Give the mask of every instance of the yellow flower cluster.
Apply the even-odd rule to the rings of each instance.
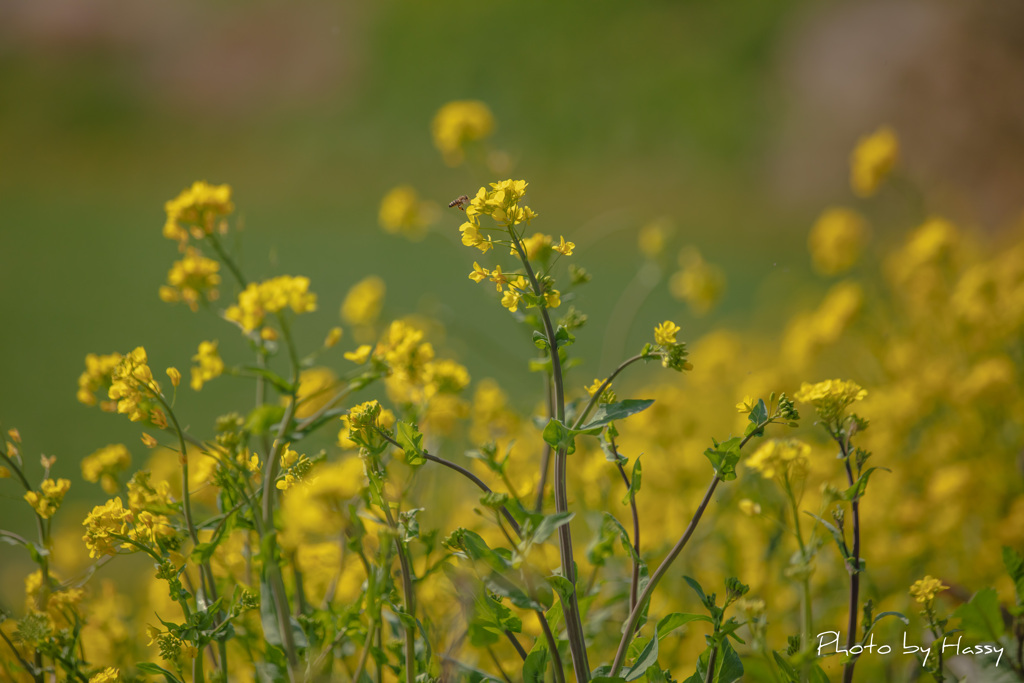
[[[808,244],[814,267],[820,273],[826,275],[835,275],[850,269],[858,261],[867,236],[867,224],[864,218],[857,212],[844,207],[833,207],[826,210],[818,219],[809,233]]]
[[[167,277],[167,284],[160,287],[159,296],[162,301],[171,303],[184,301],[192,311],[197,311],[199,302],[203,300],[214,301],[220,296],[217,287],[221,281],[218,262],[205,257],[195,247],[188,247],[182,259],[173,263]]]
[[[850,180],[852,189],[858,196],[865,197],[873,195],[896,163],[899,155],[899,143],[895,133],[889,126],[883,126],[872,134],[861,138],[851,155],[850,166]]]
[[[81,470],[83,478],[91,483],[99,482],[106,493],[113,494],[118,490],[118,474],[131,466],[131,455],[127,448],[124,444],[111,444],[95,451],[81,460]]]
[[[483,140],[493,132],[495,125],[494,118],[489,108],[481,101],[450,101],[436,113],[431,126],[434,144],[441,153],[448,166],[456,166],[462,163],[465,157],[464,148],[466,143]]]
[[[779,476],[791,479],[801,476],[807,472],[810,450],[810,445],[796,439],[770,439],[761,445],[746,461],[747,466],[758,472],[766,479],[772,479]]]
[[[231,189],[229,185],[214,186],[202,181],[196,181],[191,187],[184,190],[174,199],[167,202],[165,206],[167,217],[163,232],[166,238],[176,240],[183,246],[190,234],[197,239],[213,233],[219,220],[231,214],[235,210],[231,198]]]
[[[88,683],[117,683],[122,680],[118,669],[114,667],[107,667],[102,671],[90,677]]]
[[[836,343],[847,331],[863,307],[864,295],[862,288],[858,283],[851,281],[843,281],[830,288],[821,303],[815,311],[796,315],[788,324],[783,344],[783,352],[791,367],[801,370],[813,361],[816,354],[823,348]]]
[[[923,604],[930,604],[939,592],[947,590],[950,587],[945,585],[938,579],[926,575],[925,577],[914,582],[909,591],[916,601]]]
[[[285,491],[291,488],[301,481],[309,471],[312,466],[312,462],[304,454],[300,454],[286,445],[283,452],[280,457],[280,462],[281,470],[284,474],[283,478],[276,482],[276,488],[280,490]]]
[[[432,203],[421,201],[417,192],[413,187],[405,185],[394,188],[385,195],[380,204],[378,219],[380,226],[387,232],[393,234],[400,233],[409,239],[416,240],[422,239],[426,233],[426,228],[434,219],[436,208]]]
[[[127,484],[129,509],[136,512],[147,511],[156,511],[168,509],[172,503],[170,483],[165,479],[161,479],[154,485],[151,481],[151,474],[145,470],[139,470]]]
[[[280,276],[257,284],[252,282],[239,295],[237,305],[230,306],[225,313],[225,318],[238,324],[246,334],[263,325],[266,314],[278,313],[288,307],[298,314],[316,311],[316,295],[308,291],[310,283],[309,278],[302,276]]]
[[[128,522],[131,517],[131,511],[124,509],[120,496],[107,501],[104,505],[94,507],[84,521],[85,533],[83,540],[89,550],[90,557],[94,558],[104,555],[114,555],[122,542],[110,534],[126,535]]]
[[[191,380],[190,385],[193,390],[199,391],[205,383],[219,376],[223,373],[225,365],[218,352],[218,341],[204,341],[199,344],[198,353],[192,357],[192,361],[197,364],[191,368]]]
[[[44,572],[40,569],[28,575],[25,580],[26,611],[46,614],[51,625],[55,627],[65,627],[70,625],[68,618],[76,606],[80,604],[85,596],[85,592],[82,588],[73,587],[61,588],[52,584],[56,584],[57,578],[51,571],[48,576],[49,581],[44,580]]]
[[[341,315],[342,319],[352,325],[363,326],[373,325],[377,320],[381,312],[386,291],[386,284],[380,277],[370,276],[358,282],[350,288],[341,306]]]
[[[803,383],[794,396],[799,401],[812,404],[820,418],[828,424],[834,424],[842,415],[848,406],[857,401],[863,400],[867,395],[867,391],[853,381],[836,379],[823,381],[815,384]]]
[[[105,355],[100,355],[89,353],[85,359],[86,370],[79,376],[78,385],[77,400],[86,405],[92,406],[97,405],[97,394],[106,397],[111,384],[111,375],[122,359],[121,354],[117,353]],[[116,401],[101,401],[100,408],[106,412],[114,412],[116,408]]]
[[[111,386],[108,392],[109,398],[117,401],[117,413],[128,413],[130,421],[141,421],[146,418],[149,411],[149,396],[161,394],[159,384],[155,381],[147,362],[147,355],[144,347],[138,347],[123,357],[113,370],[111,377]],[[158,410],[153,412],[152,416],[156,423],[162,414]]]
[[[712,309],[719,301],[725,288],[725,278],[721,269],[714,265],[707,263],[696,249],[691,247],[680,250],[679,257],[680,270],[674,273],[669,280],[669,291],[676,299],[686,302],[694,315],[703,315]]]
[[[41,484],[40,491],[29,491],[24,494],[24,499],[31,505],[38,515],[44,519],[48,519],[57,511],[70,487],[70,481],[62,478],[55,481],[51,478],[47,478]]]
[[[532,295],[532,288],[528,280],[523,275],[512,275],[503,273],[500,265],[493,270],[482,267],[475,261],[472,270],[468,277],[478,283],[486,279],[494,283],[498,292],[502,292],[501,305],[511,312],[516,312],[525,295]],[[560,292],[552,288],[544,292],[543,299],[546,308],[557,308],[561,303]],[[531,302],[528,307],[534,307]]]
[[[676,337],[681,328],[671,321],[666,321],[656,326],[654,333],[656,345],[669,346],[676,344]]]

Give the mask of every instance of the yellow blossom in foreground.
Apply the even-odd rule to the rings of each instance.
[[[170,303],[184,301],[192,311],[197,311],[200,300],[213,301],[220,297],[217,287],[221,281],[218,262],[205,257],[195,247],[188,247],[182,260],[175,262],[168,273],[166,285],[160,287],[159,294],[161,300]]]
[[[806,472],[810,450],[810,445],[796,439],[771,439],[762,444],[746,461],[747,466],[758,472],[766,479],[772,479],[779,475],[786,477],[799,476]]]
[[[177,387],[180,385],[181,377],[181,373],[174,367],[168,367],[165,372],[171,380],[172,386]]]
[[[854,402],[862,400],[867,396],[867,392],[854,382],[836,379],[820,382],[815,384],[803,383],[794,396],[799,401],[812,404],[816,410],[820,418],[827,423],[831,423],[839,419],[845,409]]]
[[[381,311],[386,291],[386,286],[383,280],[376,276],[369,276],[352,286],[348,291],[341,307],[341,316],[343,320],[353,325],[373,325],[377,320]]]
[[[78,385],[77,400],[83,404],[92,406],[97,404],[97,393],[106,397],[112,381],[111,375],[113,371],[121,361],[122,357],[119,353],[100,355],[90,353],[85,357],[86,370],[79,376]],[[105,401],[100,404],[101,409],[107,412],[115,412],[117,402]]]
[[[409,238],[416,240],[421,239],[426,233],[426,227],[432,220],[431,214],[435,213],[434,206],[427,202],[421,202],[416,190],[412,186],[404,185],[390,190],[381,201],[378,219],[380,225],[386,232],[394,234],[400,233]]]
[[[91,483],[99,482],[106,493],[111,494],[116,492],[118,488],[118,474],[128,468],[131,464],[131,455],[127,448],[124,444],[111,444],[95,451],[81,460],[81,470],[83,478]]]
[[[183,244],[188,240],[189,232],[198,239],[213,233],[218,221],[234,212],[234,206],[231,200],[231,186],[225,185],[213,186],[204,181],[196,181],[191,187],[184,190],[174,199],[165,204],[167,219],[162,233],[166,238],[177,240]]]
[[[883,126],[871,135],[861,138],[850,156],[850,180],[852,189],[857,196],[865,197],[872,196],[898,160],[899,152],[899,143],[895,133],[889,126]]]
[[[57,510],[70,487],[70,481],[66,479],[55,480],[48,478],[42,482],[40,491],[29,491],[24,494],[24,498],[34,509],[38,515],[44,519],[49,519]]]
[[[113,667],[107,667],[107,668],[89,678],[88,683],[118,683],[121,679],[121,677],[118,669]]]
[[[266,315],[280,312],[288,306],[297,314],[315,311],[317,298],[315,294],[308,291],[310,283],[309,278],[302,276],[290,276],[284,275],[259,283],[250,283],[238,297],[238,303],[228,308],[224,316],[228,320],[238,323],[247,334],[262,325]]]
[[[103,506],[95,506],[83,522],[86,532],[83,539],[90,552],[90,557],[94,558],[104,555],[112,555],[116,553],[121,541],[115,538],[111,534],[125,535],[127,530],[127,522],[131,517],[131,512],[124,509],[120,496],[107,501]]]
[[[487,137],[493,132],[495,124],[491,111],[484,102],[470,100],[449,102],[438,111],[432,122],[431,129],[434,143],[449,166],[457,166],[464,161],[464,147],[466,143],[481,140]]]
[[[853,266],[859,258],[867,235],[867,225],[865,219],[858,213],[845,207],[834,207],[826,210],[819,218],[812,228],[808,238],[808,244],[815,270],[825,275],[834,275],[844,272]]]
[[[937,579],[927,575],[925,577],[914,582],[909,591],[916,601],[923,604],[928,604],[932,602],[937,594],[950,588]]]
[[[459,229],[462,236],[462,243],[466,246],[470,246],[478,248],[482,253],[486,253],[488,250],[492,249],[494,245],[489,235],[485,238],[480,235],[478,224],[470,221],[462,224]]]
[[[737,403],[735,407],[739,413],[748,413],[754,409],[758,401],[747,394],[741,401]]]
[[[224,369],[224,363],[218,352],[218,341],[204,341],[199,344],[198,353],[191,358],[197,364],[191,368],[191,380],[190,385],[193,390],[197,391],[201,390],[203,385],[222,374]]]
[[[490,276],[491,271],[486,268],[481,267],[476,261],[473,265],[473,270],[468,277],[475,282],[479,283]],[[500,284],[499,286],[499,292],[500,290]]]
[[[673,346],[676,342],[676,337],[681,328],[671,321],[666,321],[656,326],[654,331],[655,341],[658,345],[665,346]]]
[[[584,388],[590,396],[593,396],[601,387],[605,380],[603,379],[595,379],[592,384]],[[612,386],[609,384],[609,388]]]

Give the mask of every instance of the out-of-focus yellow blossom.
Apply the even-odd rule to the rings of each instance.
[[[470,384],[470,377],[466,368],[455,361],[448,359],[443,359],[438,361],[431,363],[427,370],[426,379],[432,386],[432,392],[449,393],[459,393]]]
[[[369,276],[352,286],[348,291],[341,307],[341,318],[350,324],[362,326],[373,325],[377,320],[382,309],[386,290],[386,286],[383,280],[376,276]]]
[[[553,237],[539,232],[529,237],[524,237],[521,242],[529,260],[544,259],[549,255],[552,249]],[[510,255],[515,256],[519,255],[518,251],[512,246]]]
[[[638,236],[638,250],[649,259],[655,259],[663,253],[667,242],[673,231],[672,222],[666,218],[659,218],[645,225],[640,230]]]
[[[827,292],[822,302],[814,312],[797,315],[789,324],[783,342],[783,352],[793,368],[802,369],[812,361],[815,354],[828,345],[834,344],[841,338],[862,308],[864,296],[861,286],[857,282],[845,281],[836,284]]]
[[[80,604],[86,592],[80,588],[71,587],[59,589],[59,580],[53,573],[49,571],[49,582],[44,583],[43,573],[41,569],[28,575],[25,580],[26,611],[45,613],[53,626],[66,627],[70,625],[68,619],[72,609]]]
[[[14,443],[21,444],[22,440],[19,430],[16,428],[10,428],[7,433],[10,440]]]
[[[747,414],[754,409],[758,402],[757,400],[748,395],[746,395],[735,407],[739,413]]]
[[[770,439],[761,445],[746,461],[746,465],[759,473],[766,479],[772,479],[779,475],[791,478],[798,477],[807,472],[810,445],[796,439]]]
[[[111,444],[95,451],[84,458],[81,463],[82,476],[87,482],[99,482],[106,493],[113,494],[118,490],[118,474],[129,467],[131,463],[131,455],[127,448],[124,444]]]
[[[687,303],[694,315],[700,316],[710,311],[721,298],[725,285],[724,273],[716,266],[706,263],[698,251],[691,247],[681,250],[679,257],[681,270],[673,274],[669,281],[669,290],[674,297]]]
[[[941,580],[935,578],[927,574],[925,577],[914,582],[909,591],[916,601],[926,605],[931,603],[939,592],[947,590],[949,586],[944,585]]]
[[[381,226],[386,232],[394,234],[399,233],[412,240],[421,240],[426,234],[426,228],[434,220],[437,210],[433,203],[421,201],[415,189],[407,184],[391,189],[381,201],[378,219]]]
[[[0,479],[11,478],[11,472],[6,467],[0,466]]]
[[[167,218],[163,231],[164,237],[179,241],[183,246],[190,234],[197,239],[213,233],[219,221],[234,212],[234,206],[231,200],[231,189],[229,185],[213,186],[204,181],[196,181],[191,187],[184,190],[174,199],[165,204]]]
[[[601,387],[605,380],[603,379],[596,379],[588,386],[584,388],[590,396],[593,396]],[[609,384],[608,388],[611,389],[611,384]]]
[[[251,332],[262,325],[266,315],[279,312],[289,307],[297,314],[316,311],[317,296],[309,291],[310,279],[303,276],[290,276],[284,275],[259,283],[251,283],[238,295],[238,303],[228,308],[224,315],[227,320],[235,322],[247,333]]]
[[[92,406],[97,404],[97,393],[106,398],[112,381],[112,373],[122,359],[121,354],[117,353],[105,355],[90,354],[85,357],[86,370],[79,376],[77,397],[78,401],[86,405]],[[100,408],[106,412],[116,412],[116,401],[104,401],[100,403]]]
[[[509,406],[508,396],[492,378],[486,378],[478,382],[471,402],[472,420],[469,438],[475,443],[480,444],[501,439],[515,434],[519,427],[519,417]]]
[[[89,678],[88,683],[117,683],[122,680],[118,669],[113,667],[107,667],[107,668]]]
[[[143,433],[140,438],[143,444],[148,448],[154,448],[158,446],[159,442],[151,435],[147,433]]]
[[[298,403],[295,415],[300,419],[310,417],[326,405],[331,398],[331,391],[337,382],[336,376],[332,370],[326,367],[315,367],[304,370],[300,373],[298,390],[296,396]],[[282,404],[288,401],[287,397],[282,397]]]
[[[448,102],[437,112],[432,122],[431,128],[434,144],[441,153],[446,164],[456,167],[465,160],[464,146],[468,143],[485,139],[493,132],[495,125],[494,118],[489,108],[483,102],[472,100]]]
[[[174,367],[168,367],[165,371],[171,381],[173,387],[177,387],[180,385],[181,377],[181,373]]]
[[[132,517],[133,526],[128,537],[144,545],[155,546],[168,542],[173,542],[176,536],[176,532],[170,524],[168,516],[155,514],[148,511],[142,511]]]
[[[155,484],[151,480],[151,473],[146,470],[140,470],[135,473],[127,485],[129,509],[136,514],[146,510],[158,512],[168,510],[173,502],[169,482],[165,480],[158,480]]]
[[[369,345],[361,345],[354,351],[344,353],[343,355],[345,359],[360,365],[366,363],[370,357],[373,349],[373,347]]]
[[[40,491],[29,491],[24,494],[24,499],[31,505],[38,515],[44,519],[48,519],[57,511],[70,487],[70,481],[62,478],[55,481],[49,477],[42,482]]]
[[[193,247],[188,247],[183,258],[173,263],[167,277],[167,284],[160,287],[159,296],[161,300],[170,303],[185,302],[192,311],[197,311],[201,300],[211,302],[217,300],[219,296],[218,286],[221,281],[218,262],[204,257],[200,251]]]
[[[1011,400],[1019,383],[1016,366],[1007,355],[999,355],[982,360],[975,364],[958,385],[953,399],[968,405],[975,405],[980,401],[994,402]]]
[[[148,365],[147,353],[143,347],[138,347],[123,357],[113,370],[111,376],[111,384],[108,394],[109,398],[117,401],[117,413],[128,413],[130,421],[141,421],[146,418],[149,405],[149,396],[161,393],[159,385],[153,378],[152,372]]]
[[[850,162],[850,183],[855,194],[862,197],[872,196],[899,159],[899,141],[893,129],[887,126],[883,126],[873,133],[860,139],[852,152]]]
[[[225,365],[218,352],[218,340],[204,341],[199,344],[197,354],[192,357],[192,361],[197,364],[191,367],[191,380],[190,385],[193,390],[197,391],[201,390],[204,384],[219,376],[223,373]]]
[[[826,210],[818,219],[812,228],[808,237],[808,244],[815,270],[825,275],[836,275],[849,269],[857,262],[862,252],[867,235],[867,224],[864,218],[857,212],[844,207],[833,207]]]
[[[392,400],[399,403],[411,402],[416,403],[421,402],[426,397],[424,393],[427,367],[434,358],[434,350],[432,345],[424,340],[424,332],[408,322],[399,320],[393,321],[379,341],[373,354],[374,358],[384,362],[390,371],[385,381],[386,387]]]
[[[936,280],[940,274],[935,270],[950,267],[956,253],[960,250],[962,239],[954,225],[941,217],[930,217],[911,234],[902,248],[890,255],[887,264],[889,273],[895,285],[911,289],[905,293],[920,296],[929,294],[936,288]],[[915,293],[914,289],[920,289],[925,291]]]
[[[755,516],[761,514],[761,505],[747,498],[743,498],[738,503],[738,507],[743,514],[750,516]]]
[[[853,381],[834,379],[811,384],[804,382],[796,393],[795,398],[799,401],[812,404],[820,418],[826,423],[831,424],[838,420],[849,405],[866,397],[868,392]]]
[[[282,498],[282,511],[286,527],[285,538],[281,542],[296,544],[306,537],[328,539],[336,536],[347,524],[348,512],[347,503],[360,494],[367,483],[361,458],[350,456],[338,462],[320,465],[312,470],[306,481],[287,490]]]
[[[329,330],[324,342],[324,348],[332,348],[339,342],[343,335],[343,331],[341,327],[335,326]]]
[[[123,508],[121,498],[117,497],[107,501],[104,505],[94,507],[84,521],[85,533],[83,539],[90,552],[90,557],[94,558],[104,555],[112,555],[116,553],[121,541],[115,538],[111,534],[127,535],[127,523],[131,518],[131,512]]]
[[[670,346],[676,344],[676,337],[681,328],[671,321],[665,321],[655,327],[654,334],[656,343],[663,346]]]
[[[559,307],[561,303],[560,294],[559,290],[553,290],[544,293],[544,297],[545,307],[551,309]]]

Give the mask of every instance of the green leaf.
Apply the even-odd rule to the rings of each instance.
[[[603,526],[616,533],[619,537],[623,547],[629,554],[633,561],[639,561],[639,557],[634,547],[631,542],[627,532],[618,519],[614,517],[611,513],[604,512],[604,519]]]
[[[676,612],[668,615],[659,620],[656,630],[659,634],[659,638],[663,639],[672,631],[684,625],[694,621],[699,621],[713,623],[713,620],[707,615],[688,613],[680,613]]]
[[[271,427],[281,421],[284,415],[285,408],[281,405],[269,404],[264,404],[252,410],[247,417],[244,429],[254,435],[260,436],[268,433]]]
[[[513,582],[506,576],[499,572],[491,572],[488,576],[484,578],[484,583],[487,588],[497,595],[507,598],[514,605],[522,609],[535,610],[543,610],[544,606],[540,603],[532,598],[522,589]]]
[[[844,560],[844,563],[849,570],[852,557],[849,551],[843,534],[835,525],[812,513],[806,511],[804,512],[826,527],[832,536]]]
[[[639,456],[635,461],[632,469],[631,482],[629,487],[622,501],[623,506],[629,504],[630,502],[639,491],[641,486],[642,469]]]
[[[645,675],[648,668],[652,666],[656,665],[658,657],[658,648],[660,641],[657,628],[654,635],[637,657],[633,665],[624,670],[622,674],[623,678],[627,681],[631,681],[636,680]]]
[[[264,576],[260,583],[260,593],[262,597],[260,601],[260,609],[261,621],[266,642],[277,647],[283,647],[283,640],[279,626],[277,614],[268,583]],[[289,623],[292,630],[292,638],[296,647],[303,648],[308,647],[308,642],[304,632],[297,620],[289,615]]]
[[[532,337],[534,345],[541,350],[545,350],[549,348],[549,344],[548,340],[546,336],[543,332],[535,330]]]
[[[574,591],[574,586],[569,580],[562,576],[554,575],[545,578],[558,596],[561,604],[570,604]]]
[[[1003,545],[1002,550],[1003,562],[1008,574],[1014,582],[1018,602],[1024,602],[1024,557],[1013,549]]]
[[[684,580],[697,595],[701,603],[704,605],[708,605],[708,598],[697,580],[688,576],[683,576]]]
[[[575,453],[575,444],[574,437],[577,431],[570,429],[560,421],[554,418],[551,418],[542,433],[543,440],[550,445],[557,451],[564,449],[567,454]]]
[[[232,514],[227,520],[218,526],[209,541],[197,544],[190,554],[190,558],[198,564],[206,563],[212,556],[225,533],[231,531],[235,526],[234,521],[235,517]]]
[[[814,664],[810,671],[810,677],[811,683],[830,683],[828,676],[821,667],[820,665]]]
[[[951,616],[961,618],[960,626],[965,632],[968,637],[986,641],[997,641],[1005,632],[1005,626],[1000,612],[997,591],[993,588],[986,588],[975,593],[969,601],[956,609]]]
[[[549,654],[547,648],[543,648],[534,651],[529,654],[524,662],[522,672],[522,680],[526,683],[545,683],[545,678],[547,671],[549,659]]]
[[[841,494],[842,498],[847,501],[852,501],[858,499],[863,496],[870,476],[876,470],[892,471],[887,468],[881,467],[871,467],[862,473],[855,483]]]
[[[748,417],[750,424],[759,425],[767,421],[768,417],[768,412],[767,407],[763,399],[759,399],[755,407],[751,411]]]
[[[140,671],[154,675],[162,675],[167,683],[184,683],[176,675],[154,663],[150,662],[142,662],[136,664],[136,668]]]
[[[777,651],[772,650],[772,654],[775,662],[787,678],[788,681],[793,682],[797,681],[799,678],[798,674],[791,664]]]
[[[559,325],[556,331],[555,338],[556,342],[559,347],[566,347],[572,345],[575,341],[575,336],[563,325]]]
[[[571,521],[576,514],[573,512],[563,512],[548,515],[538,516],[539,520],[535,522],[536,518],[532,517],[529,521],[528,528],[524,530],[524,535],[529,535],[529,541],[534,544],[544,543],[557,529]],[[535,523],[536,525],[532,531],[528,530],[534,527]]]
[[[743,441],[738,437],[734,437],[726,441],[719,443],[712,438],[714,446],[705,450],[705,454],[711,463],[718,478],[722,481],[730,481],[736,478],[735,468],[740,458],[740,445]]]
[[[424,464],[426,460],[422,446],[423,436],[415,425],[405,421],[400,421],[396,424],[395,431],[395,439],[399,444],[405,453],[407,463],[411,466],[415,467]]]
[[[592,420],[580,428],[581,432],[601,427],[614,420],[623,419],[647,409],[653,404],[654,400],[627,399],[620,402],[605,404],[601,404],[595,411]]]
[[[909,620],[906,616],[899,612],[893,611],[887,611],[876,615],[871,623],[872,627],[885,617],[896,617],[905,624],[909,626]]]
[[[247,371],[260,376],[264,378],[283,394],[290,394],[295,392],[296,387],[277,374],[265,368],[254,366],[246,366],[243,368]]]

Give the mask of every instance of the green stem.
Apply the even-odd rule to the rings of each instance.
[[[798,505],[788,475],[784,475],[784,488],[794,517],[795,533],[798,543],[802,563],[801,574],[802,575],[800,588],[801,596],[801,646],[804,651],[810,648],[812,624],[812,608],[809,577],[806,573],[809,569],[809,559],[807,549],[802,534],[800,522]]]
[[[234,261],[226,252],[221,244],[218,236],[213,231],[206,234],[208,241],[211,245],[216,253],[228,268],[242,289],[246,288],[248,283],[241,271]]]
[[[395,535],[395,544],[402,572],[403,592],[405,596],[407,616],[415,623],[415,599],[411,566],[407,548],[398,535],[399,531],[391,512],[389,503],[384,499],[382,493],[381,498],[382,507],[389,526]],[[404,629],[405,640],[406,676],[406,683],[415,683],[415,628],[406,625]]]

